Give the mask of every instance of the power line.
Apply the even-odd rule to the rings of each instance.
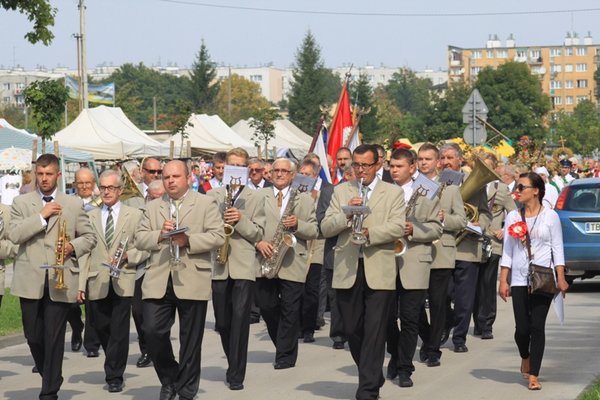
[[[189,0],[159,0],[164,2],[195,6],[201,7],[236,10],[259,12],[294,14],[325,15],[336,16],[382,17],[393,17],[397,18],[408,17],[419,17],[423,18],[432,17],[445,17],[449,18],[460,17],[501,16],[535,15],[550,14],[581,13],[586,12],[595,12],[600,11],[600,8],[567,9],[557,10],[516,11],[496,12],[472,12],[450,13],[420,13],[366,12],[344,12],[340,11],[280,9],[272,8],[251,7],[197,2]]]

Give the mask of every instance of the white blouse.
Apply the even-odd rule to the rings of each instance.
[[[538,216],[526,218],[526,222],[530,233],[532,257],[532,262],[537,265],[546,266],[565,265],[561,224],[558,215],[554,210],[544,207]],[[507,229],[514,223],[522,220],[519,208],[508,213],[505,221],[503,253],[500,266],[511,268],[511,286],[527,286],[528,264],[529,259],[526,246],[520,239],[510,236]]]

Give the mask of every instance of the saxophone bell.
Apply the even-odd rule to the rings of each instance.
[[[405,239],[404,238],[400,238],[395,241],[394,248],[395,257],[399,257],[403,256],[406,252],[407,247],[407,243]]]

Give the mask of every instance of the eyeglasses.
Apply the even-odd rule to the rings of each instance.
[[[106,191],[110,193],[114,192],[120,189],[122,187],[120,186],[99,186],[100,193]]]
[[[352,168],[359,170],[360,169],[367,170],[374,166],[377,163],[369,163],[371,164],[365,163],[358,163],[354,162],[351,164]]]
[[[534,186],[519,184],[517,184],[515,188],[519,192],[524,190],[528,188],[534,188]]]
[[[264,170],[264,168],[249,168],[250,173],[263,172]]]
[[[162,169],[149,169],[143,168],[143,170],[150,174],[162,174]]]
[[[291,170],[283,169],[274,169],[271,171],[275,174],[288,174],[292,172]]]

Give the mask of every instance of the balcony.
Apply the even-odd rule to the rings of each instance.
[[[527,61],[528,64],[531,65],[539,65],[543,64],[543,58],[541,57],[529,57]]]

